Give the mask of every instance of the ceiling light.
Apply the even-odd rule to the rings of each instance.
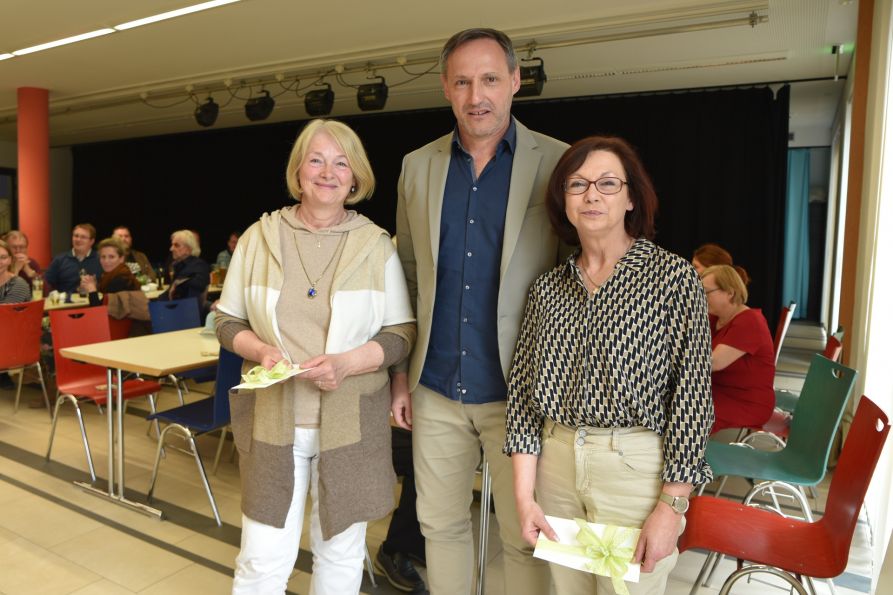
[[[123,23],[114,27],[115,30],[124,30],[137,27],[156,22],[181,16],[240,1],[238,0],[213,0],[211,1],[202,3],[166,12],[136,20]]]
[[[14,51],[11,53],[16,56],[20,56],[36,52],[93,38],[116,32],[114,29],[104,28],[87,33],[61,39],[38,45]]]
[[[379,110],[384,108],[388,94],[388,88],[383,77],[378,77],[382,82],[361,85],[358,87],[357,98],[358,108],[363,111]]]
[[[547,79],[544,69],[542,58],[534,58],[522,60],[522,62],[538,62],[538,64],[531,66],[520,66],[520,87],[514,97],[524,97],[537,96],[541,95],[544,84]]]
[[[334,99],[334,94],[329,83],[324,83],[326,89],[321,89],[307,92],[304,99],[305,111],[312,116],[323,116],[328,115],[332,111]]]
[[[275,101],[266,90],[262,90],[263,95],[259,97],[253,97],[247,100],[244,108],[246,117],[251,121],[260,121],[266,119],[272,112],[275,105]]]
[[[219,113],[219,105],[214,101],[212,97],[208,97],[207,102],[196,107],[194,114],[196,122],[203,127],[210,127],[215,123]]]

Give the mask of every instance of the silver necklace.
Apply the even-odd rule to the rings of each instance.
[[[314,281],[309,275],[303,261],[297,237],[298,233],[297,231],[293,236],[301,267],[310,285],[306,293],[308,299],[312,299],[316,297],[318,291],[315,286],[322,278],[326,273],[337,255],[344,240],[344,235],[340,238],[332,256],[319,276]]]

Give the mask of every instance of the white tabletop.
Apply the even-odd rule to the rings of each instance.
[[[219,344],[215,336],[208,334],[202,334],[202,327],[184,330],[143,336],[61,349],[60,354],[74,360],[116,369],[159,377],[166,375],[216,364],[219,358]]]

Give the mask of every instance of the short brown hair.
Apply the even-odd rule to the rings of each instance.
[[[736,269],[737,267],[726,265],[714,265],[705,269],[701,275],[701,280],[712,274],[719,289],[732,294],[732,303],[742,305],[746,304],[748,297],[748,292],[744,281]]]
[[[501,48],[505,55],[509,72],[514,72],[518,67],[518,63],[511,39],[504,32],[490,28],[473,28],[461,31],[453,35],[445,44],[442,50],[440,59],[441,75],[446,77],[447,63],[450,55],[458,48],[466,43],[480,39],[487,39],[495,41]]]
[[[96,236],[96,228],[92,224],[88,223],[81,223],[74,225],[72,229],[73,234],[75,229],[80,228],[88,232],[90,238],[95,240]]]
[[[625,213],[624,226],[626,231],[631,237],[653,239],[654,235],[654,221],[657,210],[657,197],[650,178],[634,148],[622,138],[610,136],[590,136],[574,143],[561,157],[552,174],[547,187],[546,203],[550,221],[558,236],[566,243],[572,245],[579,245],[580,241],[576,229],[567,218],[565,210],[565,182],[568,176],[580,168],[593,151],[606,151],[612,153],[621,161],[626,177],[629,197],[634,209]]]

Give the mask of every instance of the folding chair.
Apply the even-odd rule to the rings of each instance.
[[[60,409],[64,402],[70,402],[74,408],[79,424],[91,479],[95,483],[96,477],[91,453],[79,403],[88,401],[100,407],[107,402],[107,371],[103,367],[74,361],[61,355],[60,350],[64,348],[110,341],[107,307],[102,306],[79,309],[71,309],[51,311],[50,318],[58,392],[46,456],[46,461],[50,459]],[[140,379],[132,379],[124,382],[122,399],[126,400],[143,396],[147,397],[151,412],[155,412],[155,396],[162,388],[157,382]]]

